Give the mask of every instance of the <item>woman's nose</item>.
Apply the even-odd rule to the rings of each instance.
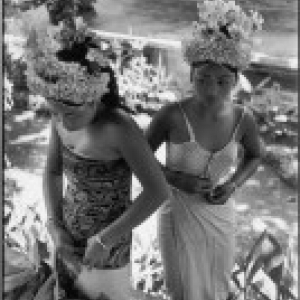
[[[63,119],[62,118],[60,114],[54,114],[53,116],[56,121],[59,122]]]
[[[216,81],[212,80],[211,79],[208,83],[207,81],[206,89],[208,93],[209,91],[209,94],[214,95],[218,94],[218,86]]]

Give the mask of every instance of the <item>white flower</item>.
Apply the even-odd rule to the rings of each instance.
[[[158,95],[159,99],[160,99],[167,102],[175,102],[177,99],[176,94],[170,91],[162,91],[164,92],[159,92]]]
[[[88,60],[97,62],[100,66],[107,66],[109,63],[108,59],[103,55],[99,49],[96,49],[90,48],[87,54],[87,58]]]
[[[63,37],[60,30],[65,30],[62,23],[59,28],[51,26],[45,31],[36,32],[32,37],[34,38],[34,47],[28,48],[27,55],[27,79],[30,90],[35,94],[40,95],[46,98],[51,98],[58,101],[62,99],[66,101],[78,103],[89,102],[101,99],[102,95],[107,92],[107,85],[109,81],[109,74],[94,73],[93,75],[88,74],[86,68],[76,63],[68,63],[63,61],[59,61],[56,54],[60,47],[59,41]],[[88,55],[89,59],[95,61],[100,65],[107,65],[106,60],[100,52],[91,50]],[[77,19],[76,26],[82,31],[75,33],[75,37],[81,39],[85,38],[86,28],[81,19]],[[69,34],[68,29],[62,34]]]
[[[82,17],[76,17],[75,22],[76,29],[87,29],[87,26],[84,21]]]
[[[248,16],[243,12],[240,6],[236,5],[234,1],[218,0],[205,0],[197,2],[199,21],[193,23],[192,35],[188,41],[183,41],[183,51],[185,59],[189,63],[205,60],[212,60],[218,63],[225,63],[243,69],[250,63],[250,54],[252,42],[252,35],[261,29],[262,22],[262,18],[258,13],[252,12]],[[230,37],[226,35],[222,27],[225,25]]]
[[[286,115],[280,114],[282,115],[276,115],[274,118],[275,121],[279,122],[283,122],[284,123],[288,121],[288,117]]]

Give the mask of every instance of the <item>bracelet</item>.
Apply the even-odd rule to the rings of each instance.
[[[107,250],[108,249],[110,248],[105,244],[103,242],[100,235],[98,234],[97,233],[94,237],[95,241],[100,244],[103,248]]]

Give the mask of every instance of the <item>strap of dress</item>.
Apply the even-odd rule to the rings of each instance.
[[[237,134],[238,133],[244,118],[244,117],[246,113],[246,108],[244,105],[243,110],[240,117],[239,122],[238,122],[234,131],[232,139],[235,139]]]
[[[195,141],[195,135],[192,127],[188,119],[186,114],[183,109],[179,101],[178,103],[179,107],[182,113],[185,120],[189,135],[190,141]]]

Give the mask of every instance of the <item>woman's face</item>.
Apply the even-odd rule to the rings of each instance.
[[[218,102],[223,102],[228,100],[230,96],[232,89],[236,83],[236,75],[231,71],[227,68],[221,65],[209,63],[197,67],[193,67],[192,72],[192,79],[194,86],[194,90],[196,95],[199,100],[213,103]]]
[[[48,100],[48,104],[53,117],[57,122],[62,122],[63,126],[69,131],[74,131],[82,129],[90,124],[94,118],[97,111],[97,107],[95,103],[87,103],[80,106],[71,106],[66,104],[58,103],[55,101]]]

